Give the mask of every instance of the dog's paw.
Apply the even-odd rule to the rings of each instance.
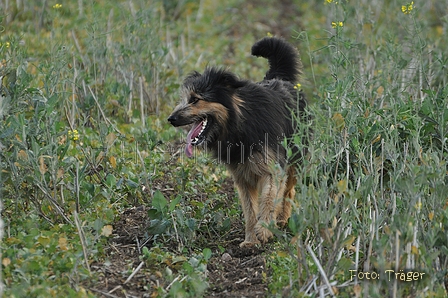
[[[283,227],[288,223],[288,219],[289,219],[291,215],[291,211],[290,209],[288,210],[282,210],[284,211],[277,215],[277,219],[276,221],[278,226]]]
[[[246,241],[246,240],[241,243],[240,244],[240,248],[251,248],[258,244],[259,244],[261,243],[257,240],[258,241]]]
[[[253,230],[249,232],[246,232],[245,239],[240,245],[241,248],[248,248],[253,247],[257,244],[260,244],[260,242],[257,237],[256,233]]]
[[[277,219],[277,225],[282,228],[283,228],[287,225],[288,221],[288,218],[284,219],[285,218],[281,218]]]
[[[265,243],[268,242],[269,239],[273,237],[273,233],[268,229],[265,227],[264,227],[262,222],[260,222],[256,225],[255,230],[256,234],[259,241],[261,241],[261,243]]]

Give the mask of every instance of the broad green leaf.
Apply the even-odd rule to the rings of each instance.
[[[162,193],[158,190],[154,193],[152,204],[153,207],[160,212],[163,212],[165,207],[166,207],[168,202],[167,201]]]
[[[212,254],[212,252],[210,248],[204,248],[203,251],[204,260],[207,261],[211,258]]]
[[[171,222],[167,220],[163,219],[155,219],[150,221],[150,226],[148,230],[149,233],[155,235],[162,234],[166,231],[167,231],[171,224]]]
[[[170,212],[174,210],[176,207],[176,205],[178,205],[182,197],[179,194],[175,199],[170,202],[169,210]]]

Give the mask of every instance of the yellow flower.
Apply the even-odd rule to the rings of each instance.
[[[413,1],[411,2],[410,3],[406,5],[402,5],[401,10],[404,14],[410,14],[414,7],[414,3]]]
[[[56,9],[60,9],[62,6],[62,4],[58,4],[58,3],[52,6],[54,7],[52,8]]]
[[[414,206],[416,210],[417,209],[419,211],[420,211],[422,207],[422,203],[420,202],[419,202]]]
[[[0,47],[2,46],[6,46],[4,47],[8,48],[10,47],[10,42],[8,41],[4,43],[0,43]]]
[[[299,90],[301,90],[301,84],[300,83],[296,83],[298,84],[294,85],[294,89]]]
[[[267,37],[273,37],[273,34],[271,32],[267,32]]]
[[[343,22],[341,21],[337,22],[332,22],[331,24],[333,29],[334,28],[339,27],[343,27]]]
[[[75,142],[79,140],[79,134],[78,130],[74,129],[76,130],[70,130],[68,131],[68,135],[69,139],[73,140]]]

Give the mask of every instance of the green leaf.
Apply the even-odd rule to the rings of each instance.
[[[162,219],[162,217],[163,217],[161,212],[160,212],[156,209],[154,208],[152,208],[148,210],[148,217],[151,219]]]
[[[179,194],[175,199],[170,202],[169,211],[172,212],[176,207],[176,205],[178,205],[182,197]]]
[[[223,221],[222,222],[221,230],[224,231],[229,231],[231,227],[231,223],[230,218],[227,218]]]
[[[103,228],[104,224],[104,222],[100,219],[96,219],[94,222],[93,227],[96,232],[99,233],[102,228]]]
[[[150,221],[150,226],[148,230],[149,233],[155,235],[162,234],[167,231],[170,226],[171,226],[171,222],[167,220],[163,219],[155,219]]]
[[[189,218],[188,220],[187,218],[186,224],[188,228],[192,231],[195,231],[196,227],[196,220],[193,218]]]
[[[148,248],[145,246],[142,248],[142,253],[144,257],[150,257],[150,253]]]
[[[172,285],[169,292],[170,297],[177,297],[181,298],[184,297],[188,297],[187,293],[183,288],[182,284],[178,281],[175,281]]]
[[[110,174],[108,174],[106,178],[106,184],[110,187],[112,187],[116,185],[116,177],[114,175]]]
[[[129,179],[126,180],[126,185],[131,188],[135,189],[139,187],[139,184]]]
[[[71,143],[67,142],[65,144],[58,147],[58,156],[59,160],[63,160],[66,154],[70,144]]]
[[[302,224],[302,222],[299,216],[296,212],[293,212],[288,222],[288,225],[293,234],[296,234],[298,231],[298,226]]]
[[[158,190],[154,193],[152,204],[153,207],[160,212],[163,212],[168,203],[163,194]]]
[[[343,257],[339,260],[338,265],[338,269],[339,269],[345,272],[346,271],[347,271],[353,267],[353,262],[349,259],[345,257]]]
[[[88,193],[92,196],[96,195],[95,194],[95,185],[91,183],[84,182],[82,185],[82,188],[88,191]]]
[[[203,251],[203,256],[205,261],[207,261],[211,258],[212,254],[212,253],[211,249],[207,248],[204,248]]]
[[[46,245],[47,247],[50,243],[50,238],[45,236],[39,236],[37,240],[39,244],[40,244],[45,247]]]

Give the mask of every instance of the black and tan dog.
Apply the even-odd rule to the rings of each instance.
[[[248,246],[267,241],[273,235],[265,226],[271,223],[285,224],[291,213],[291,202],[296,194],[294,188],[296,181],[295,168],[286,158],[286,148],[280,144],[295,133],[294,119],[299,119],[306,105],[305,101],[294,87],[300,75],[300,60],[294,47],[282,39],[266,37],[252,46],[252,55],[267,58],[270,66],[263,81],[256,83],[240,79],[232,73],[226,70],[209,67],[201,74],[195,71],[185,78],[182,90],[182,101],[169,116],[168,121],[175,126],[193,125],[187,136],[185,153],[190,158],[193,154],[193,146],[201,146],[212,153],[217,160],[226,164],[232,175],[239,194],[246,222],[245,240],[240,246]]]

